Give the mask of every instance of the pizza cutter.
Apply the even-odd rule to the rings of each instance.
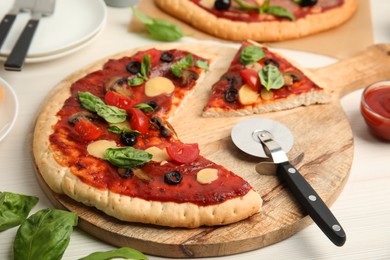
[[[286,154],[292,147],[294,138],[290,130],[281,123],[274,120],[263,118],[251,118],[241,121],[233,127],[231,134],[233,142],[239,149],[248,154],[259,157],[266,158],[270,158],[276,166],[277,170],[277,174],[281,176],[296,198],[313,220],[334,244],[341,247],[346,241],[346,235],[343,229],[328,207],[321,198],[294,166],[290,163]]]

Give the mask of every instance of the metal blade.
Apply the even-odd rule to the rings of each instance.
[[[286,154],[283,150],[281,146],[274,140],[272,134],[269,132],[265,130],[261,130],[256,133],[260,141],[267,156],[271,157],[274,163],[277,164],[285,162],[289,161],[288,160],[288,158]]]

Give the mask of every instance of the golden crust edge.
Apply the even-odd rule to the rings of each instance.
[[[293,22],[289,21],[259,22],[248,23],[248,22],[233,21],[226,19],[217,17],[201,8],[195,4],[187,0],[154,0],[158,7],[164,11],[182,20],[198,29],[207,33],[223,39],[235,41],[241,41],[249,39],[257,41],[267,42],[271,42],[287,40],[299,38],[328,30],[336,27],[344,23],[351,18],[357,9],[358,5],[358,0],[345,0],[345,4],[340,8],[334,8],[326,12],[319,14],[308,15]]]

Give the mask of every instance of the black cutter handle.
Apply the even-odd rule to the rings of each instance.
[[[6,14],[2,20],[0,24],[0,48],[1,48],[7,36],[10,29],[16,18],[16,15],[14,14]]]
[[[334,244],[338,246],[343,246],[346,240],[346,235],[343,229],[328,207],[321,198],[304,178],[289,162],[279,163],[277,168],[277,172],[285,181],[292,192],[313,220]]]
[[[5,63],[4,66],[6,70],[19,71],[21,71],[25,59],[32,40],[37,27],[39,23],[39,20],[34,19],[30,19],[26,25],[22,33],[18,39],[10,54]]]

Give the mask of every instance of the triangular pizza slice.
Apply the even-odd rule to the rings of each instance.
[[[294,108],[299,106],[330,102],[330,95],[327,91],[314,81],[314,75],[310,75],[298,66],[281,55],[273,51],[262,45],[249,41],[245,41],[241,46],[234,57],[226,71],[212,87],[210,97],[204,109],[203,116],[225,116],[229,115],[234,116],[277,111]]]

